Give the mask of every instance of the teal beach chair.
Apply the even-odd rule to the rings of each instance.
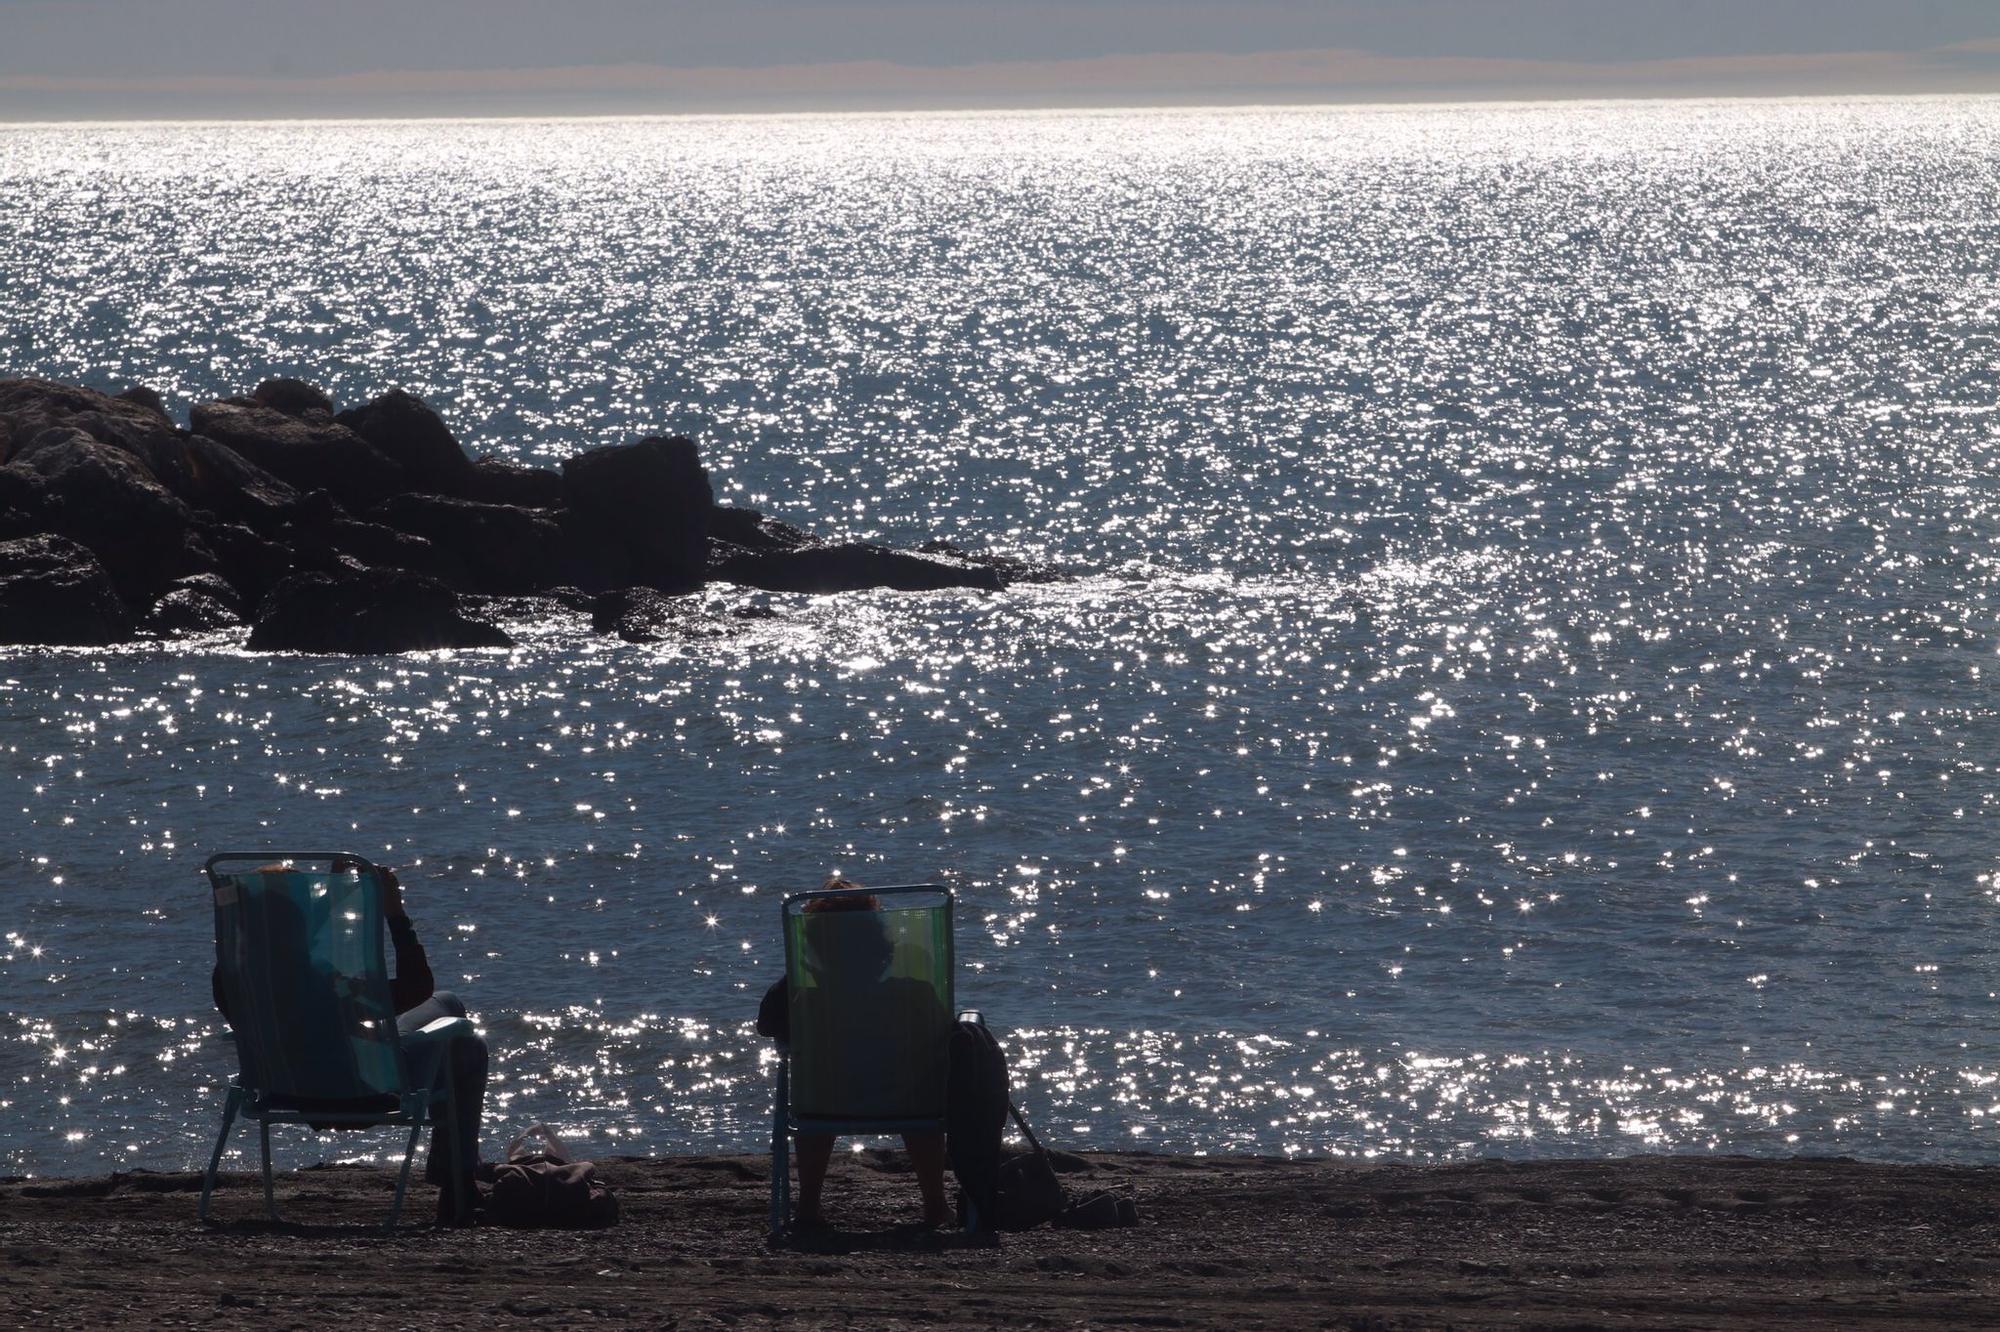
[[[205,1173],[198,1212],[205,1222],[221,1158],[238,1115],[260,1125],[265,1205],[272,1220],[279,1220],[272,1175],[270,1130],[275,1122],[346,1128],[408,1125],[410,1133],[387,1224],[392,1231],[399,1216],[419,1135],[428,1122],[454,1123],[451,1079],[438,1077],[450,1040],[473,1030],[464,1018],[441,1018],[418,1031],[399,1036],[387,970],[382,882],[378,870],[364,859],[344,853],[231,853],[212,857],[205,867],[213,889],[219,982],[230,1016],[240,1069],[227,1091],[222,1128]],[[453,1198],[461,1215],[467,1199]],[[301,863],[326,865],[309,871]]]
[[[954,1009],[953,894],[939,885],[908,885],[794,893],[780,904],[788,987],[790,1042],[780,1044],[772,1123],[770,1225],[774,1237],[787,1229],[791,1210],[790,1145],[793,1134],[882,1135],[945,1131],[947,1054]],[[816,898],[875,897],[880,911],[806,911]]]

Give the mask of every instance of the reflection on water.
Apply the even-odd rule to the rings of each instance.
[[[702,434],[722,493],[844,534],[909,542],[929,535],[1071,564],[1083,579],[1000,594],[778,597],[734,639],[644,648],[593,639],[575,615],[524,626],[520,650],[357,661],[249,657],[227,636],[170,651],[16,653],[0,663],[0,1167],[69,1172],[198,1160],[230,1059],[206,995],[212,936],[198,864],[218,849],[339,844],[401,866],[439,979],[474,1003],[495,1055],[494,1124],[550,1120],[630,1151],[758,1146],[771,1067],[747,1023],[779,965],[778,898],[836,868],[865,881],[941,879],[960,892],[961,997],[1005,1032],[1028,1107],[1076,1144],[1421,1156],[1689,1148],[1969,1157],[1990,1141],[1995,979],[1991,664],[2000,576],[1991,426],[2000,105],[1965,102],[850,120],[0,131],[0,284],[17,295],[0,363],[62,377],[151,381],[179,403],[293,369],[351,399],[399,381],[440,403],[474,448],[553,457],[650,423]]]

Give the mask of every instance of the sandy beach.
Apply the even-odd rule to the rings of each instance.
[[[2000,1324],[2000,1172],[1984,1168],[1711,1158],[1414,1166],[1090,1153],[1068,1187],[1128,1191],[1143,1213],[1139,1227],[1095,1232],[1043,1229],[983,1247],[910,1227],[915,1191],[896,1152],[841,1157],[829,1196],[835,1232],[791,1248],[765,1244],[766,1162],[754,1157],[690,1157],[605,1163],[625,1208],[619,1227],[594,1233],[410,1227],[391,1238],[372,1228],[389,1196],[388,1171],[361,1167],[308,1168],[280,1180],[286,1226],[263,1223],[253,1176],[228,1176],[210,1229],[195,1220],[196,1175],[142,1173],[89,1180],[12,1180],[0,1185],[0,1300],[10,1326],[859,1328],[1140,1327],[1203,1328],[1544,1328],[1963,1327]],[[431,1198],[412,1194],[420,1218]]]

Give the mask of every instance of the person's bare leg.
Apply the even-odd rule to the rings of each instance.
[[[912,1161],[922,1195],[925,1223],[939,1228],[951,1223],[952,1213],[945,1196],[944,1179],[947,1156],[945,1136],[941,1133],[903,1134],[903,1139]]]
[[[830,1134],[800,1134],[794,1139],[799,1181],[798,1221],[809,1224],[820,1224],[825,1222],[821,1207],[822,1187],[829,1168],[835,1137]]]

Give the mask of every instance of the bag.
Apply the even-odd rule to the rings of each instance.
[[[567,1150],[555,1132],[538,1123],[510,1144],[507,1161],[495,1167],[487,1215],[495,1222],[513,1227],[591,1229],[615,1225],[619,1214],[618,1197],[596,1177],[593,1162],[571,1161]]]
[[[994,1218],[998,1229],[1010,1231],[1026,1230],[1053,1220],[1065,1210],[1066,1199],[1047,1152],[1017,1108],[1010,1103],[1009,1111],[1033,1150],[1015,1156],[1000,1165]]]
[[[960,1189],[963,1220],[967,1208],[974,1229],[991,1230],[995,1223],[1002,1136],[1010,1102],[1008,1076],[1004,1056],[994,1036],[981,1020],[963,1019],[955,1024],[949,1040],[946,1109],[947,1153]]]

